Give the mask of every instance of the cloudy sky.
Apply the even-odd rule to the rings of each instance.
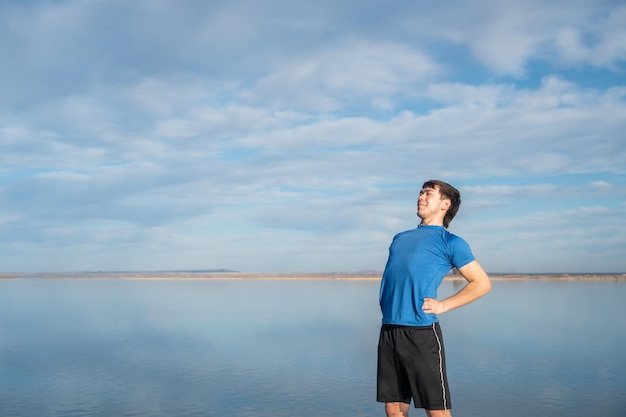
[[[318,0],[314,2],[270,0],[9,0],[0,2],[0,271],[41,271],[227,269],[254,272],[312,272],[382,270],[393,235],[417,225],[415,200],[424,180],[441,178],[460,188],[464,204],[449,230],[468,240],[477,258],[489,272],[626,272],[626,2],[619,0],[532,0],[420,1]]]

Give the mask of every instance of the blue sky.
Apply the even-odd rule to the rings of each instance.
[[[449,229],[467,240],[488,272],[626,272],[626,2],[601,0],[535,1],[324,1],[76,0],[20,1],[0,2],[0,271],[34,271],[226,269],[255,272],[310,272],[383,270],[391,237],[418,224],[415,203],[422,182],[434,177],[459,187],[464,203]]]

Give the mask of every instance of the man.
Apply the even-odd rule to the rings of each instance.
[[[418,199],[417,214],[421,221],[417,228],[397,234],[392,241],[380,288],[380,305],[383,317],[378,349],[377,401],[384,402],[387,417],[408,417],[411,398],[416,408],[424,408],[428,417],[451,417],[449,388],[446,373],[444,346],[437,315],[465,305],[486,294],[491,288],[490,278],[475,259],[468,244],[461,238],[447,231],[448,226],[460,207],[460,193],[456,188],[442,181],[432,180],[424,183]],[[437,300],[437,290],[447,273],[454,268],[467,280],[467,284],[455,294],[441,301]]]

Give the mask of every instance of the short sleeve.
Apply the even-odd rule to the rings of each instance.
[[[450,234],[449,244],[450,252],[450,261],[452,266],[458,269],[466,265],[475,260],[475,258],[468,243],[463,239],[455,235]]]

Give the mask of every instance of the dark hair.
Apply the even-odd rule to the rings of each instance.
[[[437,188],[443,200],[444,199],[448,199],[451,203],[451,204],[444,217],[443,222],[444,227],[447,228],[449,224],[455,216],[460,208],[461,200],[460,192],[456,188],[449,184],[445,182],[438,180],[429,180],[423,184],[422,188]]]

